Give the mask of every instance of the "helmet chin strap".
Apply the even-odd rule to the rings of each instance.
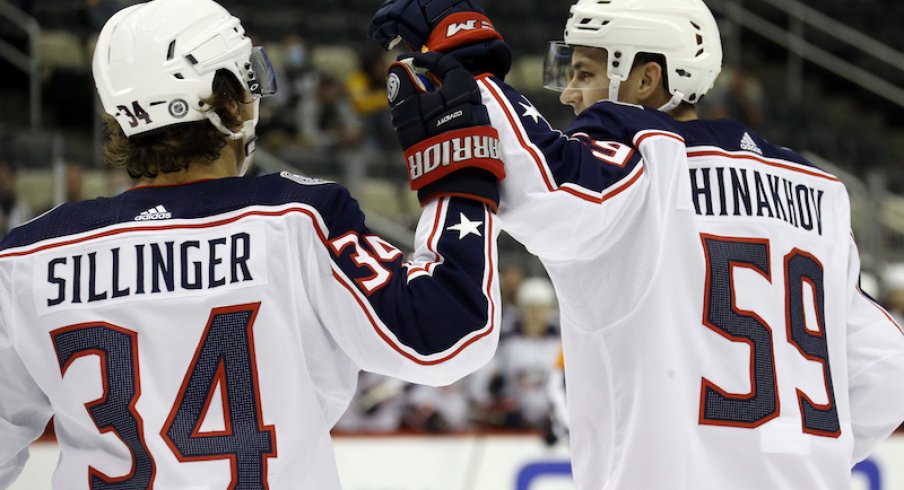
[[[680,91],[676,91],[673,95],[669,102],[658,108],[658,110],[667,113],[672,110],[676,108],[683,101],[684,95]]]
[[[684,97],[683,93],[679,91],[676,91],[667,103],[658,108],[659,111],[668,113],[670,111],[676,108],[682,101]],[[610,79],[609,90],[609,101],[618,102],[618,95],[619,89],[622,79],[618,77],[614,77]]]
[[[620,85],[623,80],[623,78],[617,76],[613,76],[610,78],[609,91],[609,100],[614,102],[618,102],[618,94]]]
[[[243,122],[242,129],[238,132],[233,131],[226,127],[219,116],[215,111],[210,111],[206,113],[207,117],[214,126],[222,133],[234,141],[241,140],[243,149],[244,157],[238,172],[239,177],[244,175],[250,167],[253,160],[256,140],[256,128],[259,118],[259,108],[260,98],[255,98],[252,103],[253,105],[253,114],[251,118]]]

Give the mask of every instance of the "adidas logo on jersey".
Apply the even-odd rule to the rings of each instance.
[[[144,211],[139,215],[134,218],[135,221],[142,221],[153,220],[168,219],[172,218],[172,214],[166,210],[166,209],[163,205],[159,205],[154,208]]]
[[[749,133],[745,132],[740,144],[741,149],[753,152],[763,156],[763,152],[758,146],[750,135]]]

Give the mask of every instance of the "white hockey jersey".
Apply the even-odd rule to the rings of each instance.
[[[425,207],[418,227],[414,262],[403,262],[402,252],[368,231],[359,207],[342,187],[285,174],[250,178],[227,178],[174,186],[135,188],[116,197],[63,205],[16,230],[0,244],[0,489],[12,483],[27,458],[27,449],[53,414],[62,456],[53,478],[54,489],[340,489],[329,432],[352,398],[359,368],[426,384],[448,384],[483,365],[493,354],[498,337],[499,305],[495,268],[496,219],[483,204],[459,198],[437,200]]]
[[[750,490],[777,489],[837,490],[851,488],[850,468],[904,420],[904,334],[889,316],[858,289],[860,260],[851,235],[848,195],[841,182],[791,151],[770,144],[743,125],[728,121],[676,122],[663,113],[606,101],[584,111],[566,132],[554,131],[527,99],[493,77],[478,78],[493,126],[499,131],[506,170],[499,216],[501,227],[541,258],[556,288],[560,305],[575,482],[579,490]]]

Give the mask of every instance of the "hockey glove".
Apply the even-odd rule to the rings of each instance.
[[[489,72],[503,79],[511,68],[512,60],[511,50],[475,0],[386,0],[373,18],[369,30],[369,37],[387,49],[391,49],[402,40],[414,51],[438,51],[452,55],[464,64],[466,68],[475,74]]]
[[[506,176],[499,156],[497,131],[490,126],[487,110],[482,104],[478,87],[472,75],[455,58],[437,53],[405,55],[389,67],[387,89],[393,124],[403,148],[412,190],[417,190],[420,203],[425,204],[436,197],[453,195],[471,198],[485,203],[495,211],[499,200],[498,181]],[[428,70],[434,78],[432,82],[416,71],[415,66]],[[431,91],[432,83],[441,83],[441,89]]]

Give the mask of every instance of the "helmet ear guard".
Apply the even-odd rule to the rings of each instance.
[[[718,27],[711,13],[702,0],[579,0],[571,7],[570,16],[566,23],[564,45],[602,48],[608,52],[607,69],[610,80],[609,93],[610,100],[616,100],[620,83],[627,78],[639,53],[662,54],[666,63],[664,77],[672,100],[659,109],[668,112],[682,102],[695,103],[712,87],[721,69],[722,53]],[[561,74],[567,71],[560,65],[571,62],[560,48],[552,48],[552,42],[544,71],[544,87],[562,91],[568,84],[562,85]]]

